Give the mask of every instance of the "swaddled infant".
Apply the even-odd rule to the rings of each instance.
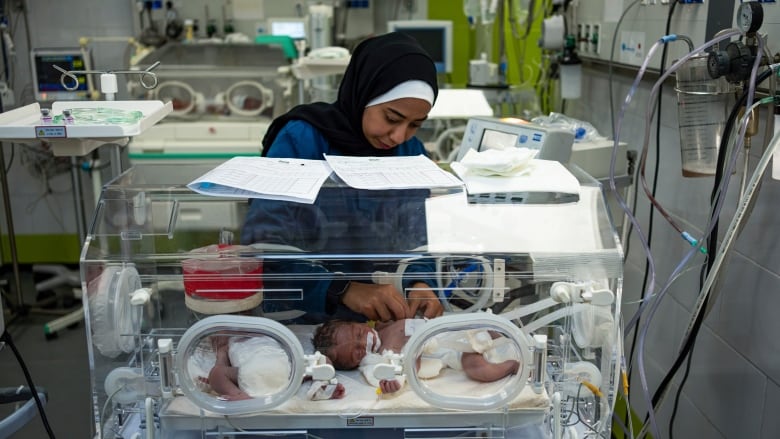
[[[267,336],[230,336],[212,335],[208,339],[211,344],[211,355],[202,355],[192,362],[191,371],[192,376],[198,376],[205,391],[212,391],[224,400],[240,400],[263,397],[282,391],[288,384],[292,375],[290,359],[287,353],[275,339]],[[342,384],[314,383],[312,388],[308,393],[309,399],[337,399],[344,397],[344,388]],[[197,369],[208,371],[206,378]],[[197,370],[193,375],[192,368]]]
[[[352,322],[336,320],[325,323],[316,330],[313,340],[315,348],[329,358],[336,369],[345,370],[359,368],[369,384],[379,387],[385,393],[391,393],[400,390],[404,383],[402,375],[390,380],[380,380],[375,377],[373,371],[378,364],[386,364],[388,360],[388,353],[400,353],[415,330],[427,322],[422,319],[405,319],[388,322],[377,322],[373,328],[365,323]],[[448,367],[458,370],[463,370],[468,377],[479,382],[492,382],[518,372],[519,365],[508,339],[486,330],[471,330],[443,333],[426,343],[423,354],[417,365],[419,378],[431,378],[437,376],[443,367]]]

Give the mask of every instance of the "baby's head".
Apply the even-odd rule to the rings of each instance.
[[[375,353],[380,351],[380,342],[377,332],[364,323],[353,322],[338,320],[334,320],[325,323],[316,329],[313,338],[314,348],[329,358],[337,370],[348,370],[357,368],[362,360],[369,352]]]

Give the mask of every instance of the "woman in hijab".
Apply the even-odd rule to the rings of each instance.
[[[413,136],[427,116],[436,98],[438,91],[435,66],[430,57],[413,37],[400,33],[390,33],[363,41],[354,51],[339,88],[337,101],[331,104],[321,102],[298,106],[273,121],[263,140],[263,156],[285,158],[323,159],[323,154],[358,156],[404,156],[426,154],[422,143]]]
[[[435,63],[415,39],[402,33],[389,33],[362,41],[354,51],[340,85],[336,102],[299,105],[273,121],[263,140],[263,156],[279,158],[324,159],[324,154],[352,156],[402,156],[427,155],[422,142],[414,136],[432,108],[438,92]],[[296,247],[307,252],[337,254],[398,252],[411,250],[425,244],[426,237],[424,201],[428,191],[416,190],[364,191],[341,187],[323,187],[314,206],[254,198],[251,203],[241,238],[243,244],[264,243]],[[264,273],[297,274],[294,286],[289,281],[265,282],[264,289],[266,299],[277,287],[280,291],[303,290],[302,301],[267,300],[263,309],[268,312],[298,309],[308,313],[302,321],[314,323],[333,318],[367,319],[384,321],[412,317],[419,313],[428,319],[441,315],[444,309],[431,288],[436,283],[429,279],[434,272],[429,260],[407,263],[402,287],[408,291],[407,300],[393,285],[375,283],[367,279],[353,280],[341,273],[372,273],[377,270],[376,262],[354,260],[346,261],[323,260],[316,264],[305,262],[265,263]]]

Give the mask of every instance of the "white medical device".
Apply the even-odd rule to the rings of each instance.
[[[288,36],[294,39],[305,39],[307,36],[307,30],[308,24],[306,18],[294,17],[276,17],[267,19],[267,33],[271,35],[280,36]]]
[[[254,198],[252,212],[263,212],[255,223],[246,198],[203,196],[185,185],[213,170],[212,164],[139,163],[104,186],[80,263],[85,295],[93,405],[92,437],[157,438],[254,435],[299,436],[303,431],[322,430],[320,437],[507,437],[526,427],[543,433],[561,430],[563,422],[609,435],[617,390],[620,352],[617,344],[623,258],[601,188],[592,178],[578,178],[580,201],[544,206],[522,203],[469,203],[462,186],[380,190],[357,189],[334,177],[324,183],[314,204]],[[436,294],[447,315],[403,324],[403,344],[394,344],[389,334],[356,338],[363,368],[332,362],[338,373],[324,361],[326,355],[339,356],[320,323],[347,312],[342,303],[332,313],[313,296],[347,281],[395,285],[405,297],[414,298],[420,279]],[[251,245],[229,245],[227,235],[253,234]],[[203,221],[235,210],[245,221]],[[545,148],[563,139],[539,128]],[[471,360],[488,367],[490,375],[474,375]],[[378,378],[398,381],[397,393],[378,382]],[[571,418],[551,416],[554,411],[579,413]]]
[[[509,118],[475,117],[468,120],[456,161],[460,161],[469,149],[473,149],[479,152],[491,149],[501,149],[523,147],[540,151],[535,158],[547,160],[553,160],[565,163],[569,162],[571,155],[574,138],[574,134],[566,130],[540,126],[519,119]]]

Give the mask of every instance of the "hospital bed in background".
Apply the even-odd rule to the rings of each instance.
[[[193,438],[279,435],[283,437],[543,437],[583,437],[588,430],[609,434],[616,397],[621,355],[618,328],[622,275],[622,254],[599,184],[576,167],[567,167],[579,184],[578,201],[550,204],[469,200],[461,187],[377,191],[357,190],[336,179],[327,180],[314,204],[269,201],[268,227],[281,222],[287,240],[263,239],[252,245],[240,245],[241,224],[194,226],[186,217],[190,205],[213,212],[237,211],[242,219],[247,212],[247,199],[206,196],[191,191],[185,186],[211,169],[209,165],[176,166],[163,164],[136,165],[104,186],[82,255],[81,270],[87,319],[95,437]],[[396,356],[388,356],[382,377],[405,376],[406,385],[398,394],[381,395],[356,371],[337,371],[322,362],[310,341],[323,316],[307,309],[306,297],[338,275],[353,281],[394,284],[408,296],[410,279],[426,279],[445,306],[445,316],[428,321]],[[213,363],[212,339],[223,336],[272,340],[282,353],[282,361],[267,362],[284,378],[255,390],[253,399],[226,402],[203,379]],[[469,334],[486,331],[500,335],[509,354],[519,362],[518,373],[492,383],[474,383],[457,370],[446,369],[433,378],[420,378],[416,365],[437,338],[457,331]],[[339,400],[312,400],[312,382],[343,385],[347,394]]]

